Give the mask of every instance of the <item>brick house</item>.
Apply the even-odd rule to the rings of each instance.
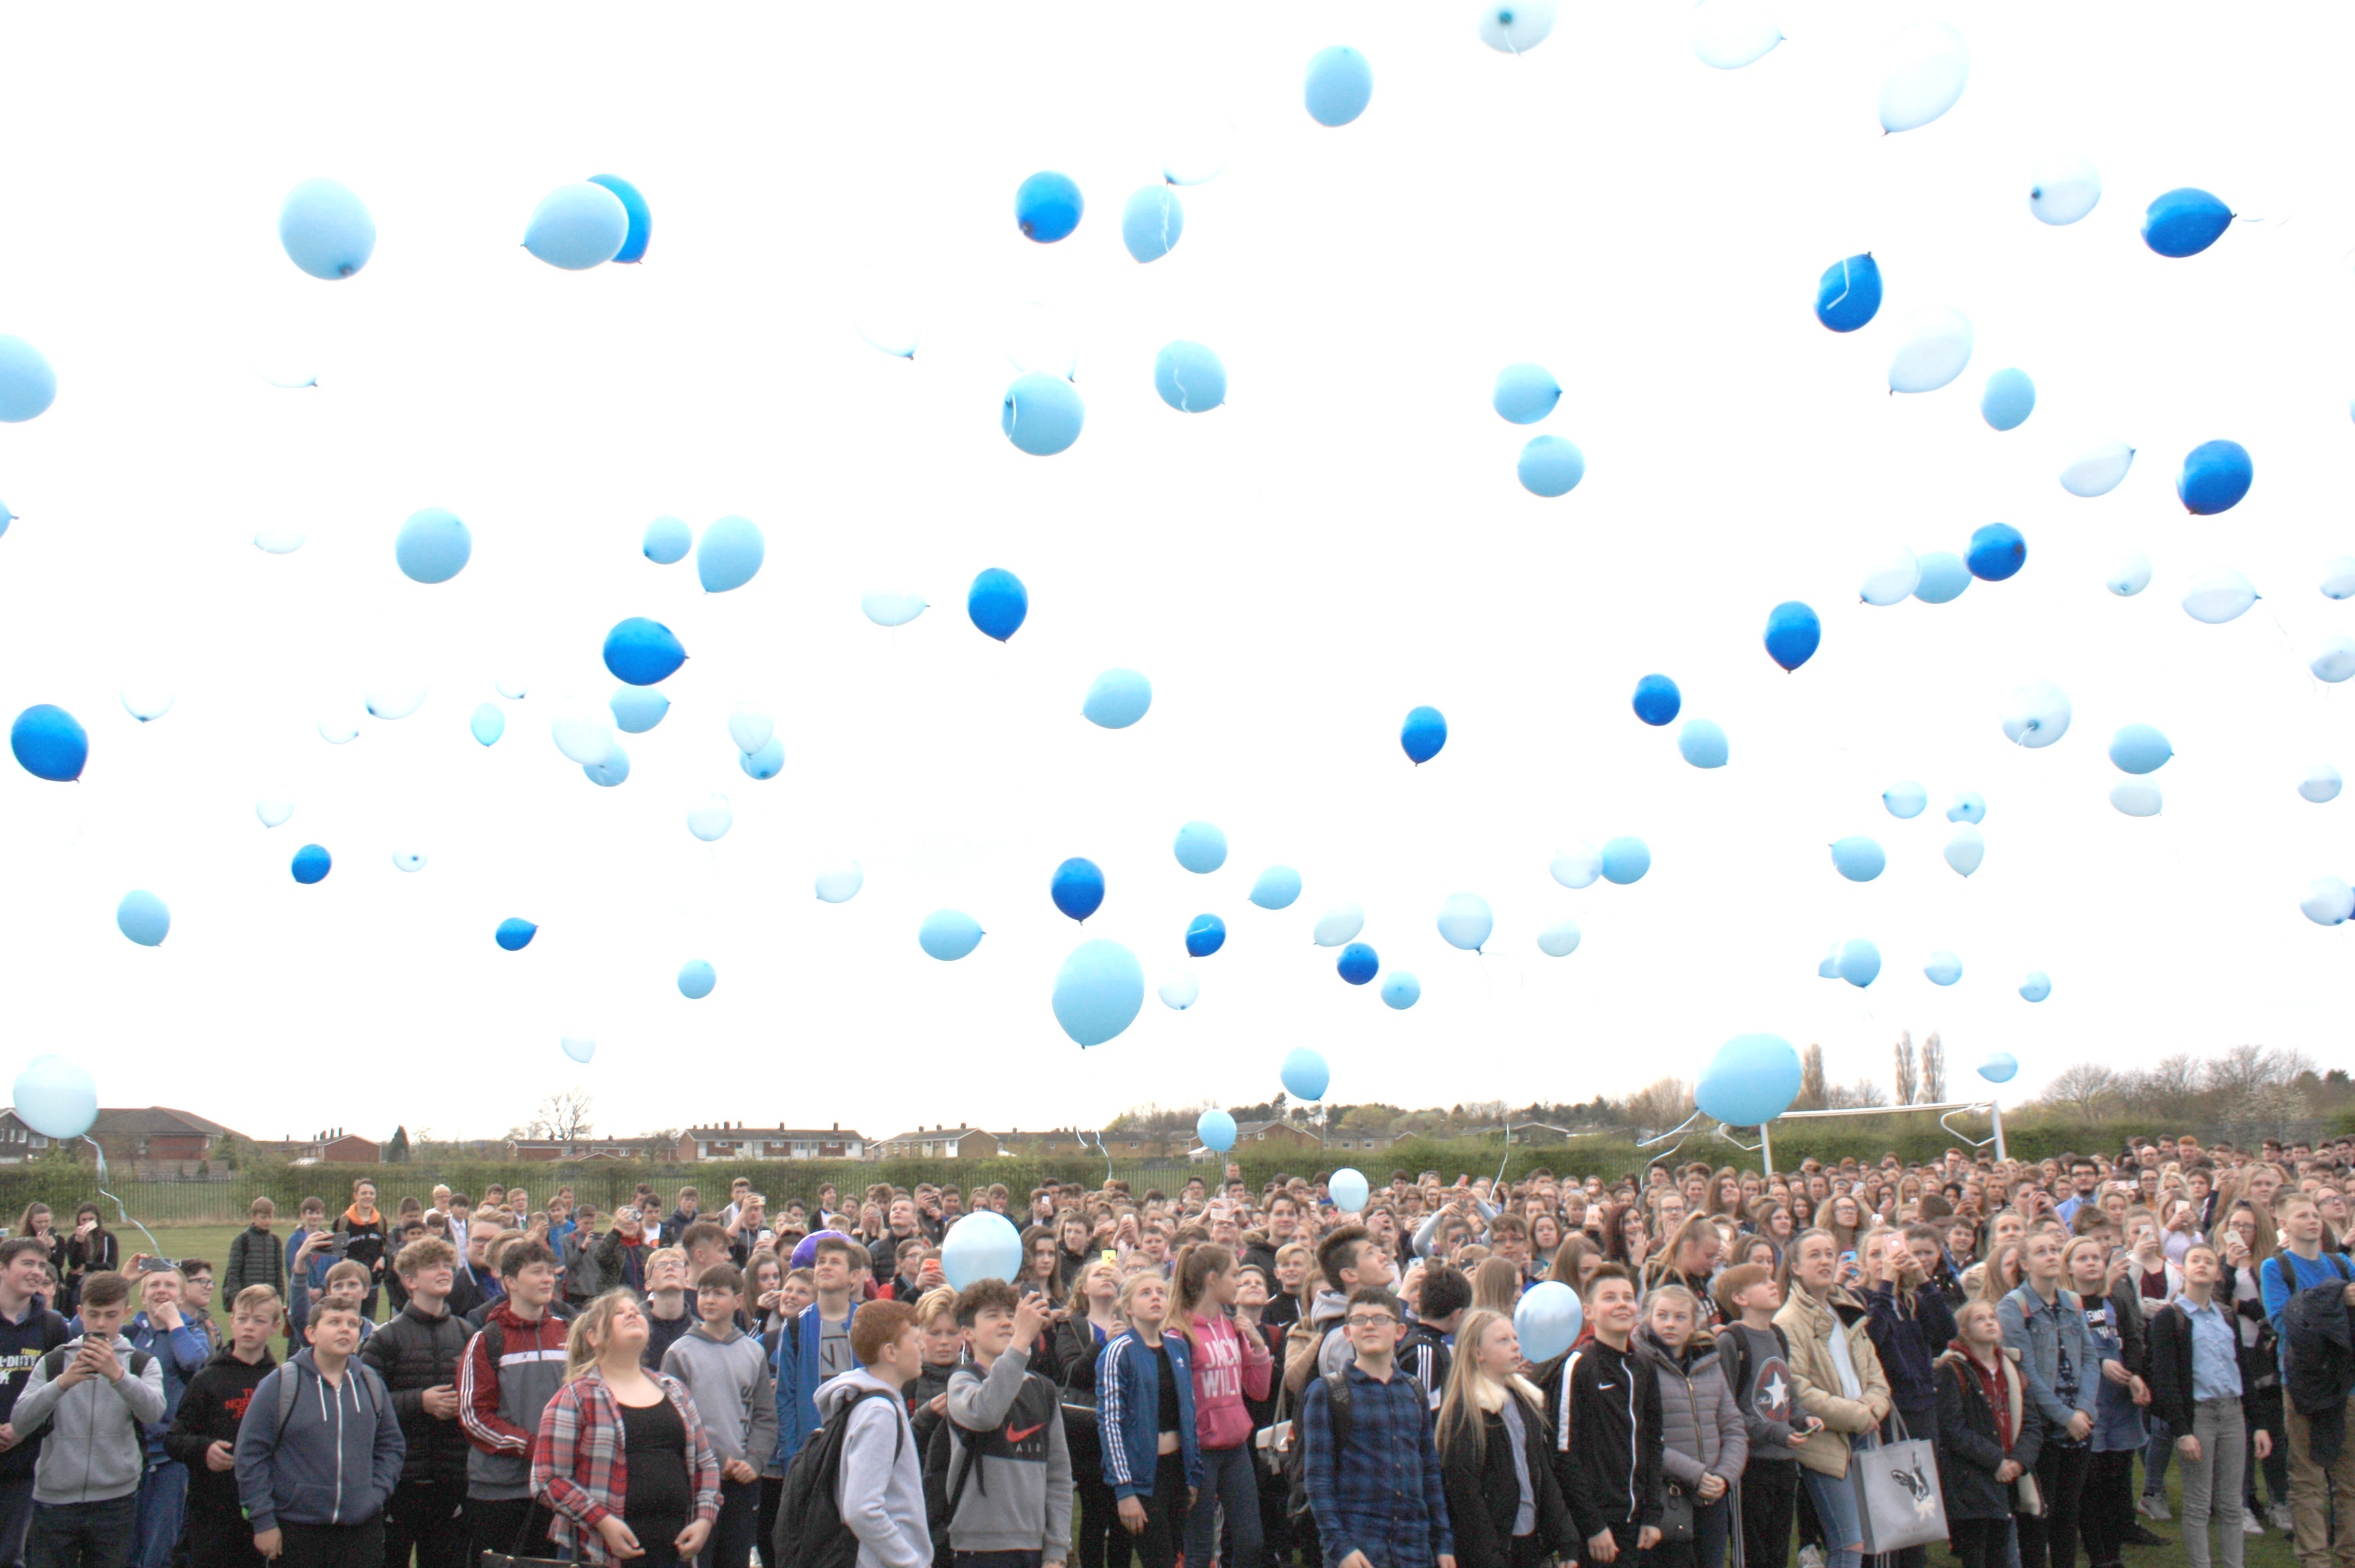
[[[224,1140],[240,1136],[208,1119],[176,1108],[151,1106],[133,1108],[101,1108],[89,1136],[103,1151],[111,1167],[149,1179],[195,1176],[199,1164],[220,1160]],[[0,1149],[22,1147],[0,1143]]]
[[[990,1158],[999,1155],[1002,1141],[996,1136],[981,1129],[966,1126],[946,1127],[938,1125],[905,1133],[874,1146],[874,1157],[961,1158]]]
[[[784,1127],[748,1127],[738,1122],[687,1128],[680,1136],[672,1158],[681,1164],[720,1159],[860,1159],[868,1157],[866,1139],[855,1130],[843,1130],[837,1121],[828,1129],[799,1129]]]

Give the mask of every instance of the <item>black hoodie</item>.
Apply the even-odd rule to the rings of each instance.
[[[174,1419],[164,1438],[165,1453],[186,1467],[189,1509],[241,1517],[235,1471],[212,1471],[205,1455],[214,1441],[225,1442],[234,1448],[241,1421],[256,1388],[277,1365],[266,1348],[252,1365],[239,1360],[230,1346],[225,1345],[189,1379]]]

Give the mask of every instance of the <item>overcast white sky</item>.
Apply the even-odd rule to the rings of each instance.
[[[2351,551],[2345,9],[1787,4],[1783,48],[1740,73],[1703,68],[1675,1],[1576,7],[1523,59],[1487,50],[1463,4],[828,6],[149,10],[132,29],[59,8],[0,19],[13,77],[0,317],[56,365],[56,407],[0,437],[0,708],[60,702],[93,736],[78,786],[0,768],[1,944],[16,1059],[55,1049],[92,1067],[105,1104],[179,1104],[264,1137],[342,1126],[491,1136],[577,1080],[609,1133],[691,1123],[1092,1125],[1133,1102],[1263,1099],[1289,1046],[1326,1050],[1337,1100],[1572,1099],[1693,1071],[1738,1031],[1823,1041],[1836,1075],[1883,1077],[1896,1030],[1941,1030],[1956,1068],[2013,1050],[2025,1092],[2069,1060],[2269,1041],[2344,1063],[2349,934],[2299,915],[2307,879],[2350,872],[2350,800],[2311,806],[2294,789],[2315,762],[2355,769],[2348,693],[2318,685],[2304,660],[2355,615],[2316,591],[2322,560]],[[692,655],[623,787],[596,789],[549,739],[559,699],[608,694],[602,633],[631,613],[666,620]],[[1058,965],[1087,935],[1128,943],[1156,983],[1200,912],[1230,923],[1191,1011],[1146,1008],[1120,1040],[1082,1054],[1048,1008]],[[1078,325],[1086,433],[1060,457],[1023,456],[997,431],[1010,317],[1040,301]],[[655,220],[645,264],[562,274],[517,244],[547,190],[604,170],[637,182]],[[2025,530],[2027,570],[1944,606],[1863,607],[1856,584],[1891,546],[1953,549],[1997,518]],[[1970,87],[1942,122],[1883,137],[1875,55],[1904,22],[1938,16],[1970,41]],[[1186,190],[1182,243],[1145,268],[1121,249],[1117,216],[1188,121],[1234,123],[1228,171]],[[300,274],[274,237],[282,196],[321,174],[359,193],[381,233],[367,271],[334,285]],[[735,512],[768,535],[762,575],[724,597],[638,554],[647,519]],[[1902,321],[1933,304],[1969,315],[1977,353],[1946,390],[1891,399],[1881,378]],[[1409,1013],[1341,983],[1308,928],[1345,898],[1366,903],[1368,941],[1424,987]],[[2160,261],[2137,237],[2142,206],[2172,186],[2202,185],[2252,217],[2196,260]],[[1653,668],[1731,734],[1732,765],[1698,773],[1627,707]],[[2181,453],[2215,435],[2249,446],[2255,488],[2222,518],[2187,519],[2171,491]],[[2113,811],[2107,736],[2138,720],[2173,740],[2158,819]],[[398,574],[394,529],[429,504],[468,520],[474,562],[441,588]],[[1371,59],[1372,107],[1340,131],[1306,119],[1302,68],[1331,42]],[[1881,318],[1835,337],[1809,312],[1823,267],[1870,248],[1886,273]],[[1230,405],[1189,418],[1155,398],[1152,356],[1184,336],[1225,358]],[[1652,845],[1644,882],[1567,891],[1546,874],[1557,848],[1623,832]],[[2094,160],[2106,194],[2074,228],[2030,218],[2030,171],[2066,152]],[[1080,181],[1086,219],[1053,248],[1018,235],[1013,189],[1041,167]],[[2014,751],[1997,722],[2007,692],[2040,677],[2068,690],[2075,726],[2050,750]],[[421,712],[330,748],[314,726],[401,670],[431,688]],[[1029,584],[1029,624],[1001,647],[964,619],[964,586],[994,564]],[[1565,395],[1533,432],[1489,411],[1494,372],[1522,358],[1551,367]],[[1520,443],[1549,431],[1585,449],[1584,485],[1542,502],[1514,482]],[[767,784],[741,773],[723,720],[741,699],[774,706],[788,760]],[[2053,478],[2072,448],[2110,435],[2143,453],[2120,490],[2084,502]],[[1151,715],[1116,734],[1079,717],[1089,680],[1116,664],[1154,680]],[[1823,614],[1823,651],[1785,677],[1759,647],[1768,607],[1796,596]],[[2190,575],[2218,562],[2246,571],[2265,601],[2221,628],[2177,607]],[[849,317],[878,289],[912,301],[925,331],[912,363],[866,347]],[[1112,891],[1082,933],[1049,903],[1048,875],[1066,855],[1098,860]],[[1938,857],[1960,789],[1987,798],[1986,866],[1965,882]],[[1985,376],[2012,364],[2036,379],[2034,418],[1998,436],[1976,411]],[[990,934],[963,963],[923,957],[915,928],[937,906],[969,910]],[[1433,917],[1460,890],[1497,910],[1485,959],[1445,947]],[[113,904],[136,886],[169,901],[171,938],[148,951],[115,933]],[[1816,977],[1829,943],[1870,936],[1887,965],[1869,992]],[[1226,869],[1191,877],[1168,846],[1198,816],[1228,832]],[[1418,771],[1395,739],[1413,704],[1445,711],[1448,749]],[[465,726],[509,667],[531,681],[490,751]],[[1888,847],[1879,881],[1843,882],[1824,846],[1859,831]],[[895,633],[858,613],[869,590],[913,590],[934,607]],[[1257,911],[1244,893],[1276,861],[1306,880],[1292,910]],[[818,903],[811,875],[840,855],[868,870],[853,903]],[[117,701],[127,679],[170,684],[174,710],[143,729]],[[735,802],[734,832],[707,848],[683,819],[712,790]],[[1586,938],[1569,959],[1542,957],[1534,932],[1572,912]],[[1925,785],[1932,809],[1899,823],[1878,797],[1901,778]],[[2157,565],[2138,599],[2102,588],[2130,549]],[[314,840],[336,856],[326,882],[297,887],[287,861]],[[717,965],[717,992],[689,1003],[672,977],[693,956]],[[510,913],[543,925],[520,955],[490,940]],[[255,550],[261,527],[308,530],[293,556]],[[274,390],[257,368],[314,369],[318,390]],[[1921,976],[1940,947],[1966,965],[1951,991]],[[252,802],[281,791],[297,812],[265,831]],[[559,1052],[570,1029],[600,1042],[585,1071]]]

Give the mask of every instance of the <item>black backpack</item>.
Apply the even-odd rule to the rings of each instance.
[[[1296,1419],[1291,1440],[1284,1454],[1283,1473],[1286,1481],[1286,1518],[1296,1524],[1311,1521],[1313,1511],[1305,1487],[1305,1431]],[[1317,1380],[1322,1382],[1327,1394],[1329,1435],[1337,1458],[1345,1448],[1353,1430],[1353,1401],[1345,1366],[1341,1372],[1320,1374]],[[1393,1375],[1416,1390],[1419,1403],[1427,1403],[1420,1381],[1401,1369]],[[1305,1388],[1301,1402],[1304,1415],[1306,1400]]]
[[[859,1540],[842,1519],[837,1497],[848,1426],[856,1409],[870,1399],[885,1399],[900,1403],[899,1393],[866,1387],[843,1402],[797,1451],[783,1478],[769,1561],[776,1568],[853,1568],[859,1552]],[[895,1424],[895,1465],[907,1436],[905,1419]]]

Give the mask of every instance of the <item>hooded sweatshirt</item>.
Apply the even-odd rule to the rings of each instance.
[[[816,1391],[814,1403],[822,1423],[841,1403],[871,1390],[890,1397],[859,1400],[850,1420],[841,1460],[837,1503],[840,1517],[860,1541],[855,1568],[930,1568],[932,1555],[920,1458],[899,1391],[861,1366],[826,1381]]]
[[[36,1303],[29,1304],[21,1318],[13,1321],[0,1315],[0,1422],[13,1419],[13,1405],[27,1385],[29,1374],[41,1357],[73,1338],[62,1316]],[[18,1482],[33,1477],[42,1439],[38,1432],[27,1432],[5,1453],[0,1453],[0,1482]]]
[[[1197,1319],[1192,1326],[1195,1411],[1199,1445],[1203,1449],[1230,1449],[1242,1445],[1252,1436],[1252,1420],[1244,1400],[1265,1398],[1270,1385],[1272,1359],[1264,1345],[1246,1340],[1230,1319],[1221,1317]]]
[[[1337,1374],[1355,1360],[1354,1352],[1340,1328],[1348,1307],[1345,1293],[1320,1288],[1310,1306],[1305,1330],[1295,1329],[1288,1338],[1284,1383],[1295,1403],[1304,1398],[1305,1387],[1313,1377]]]
[[[1059,1391],[1044,1375],[1030,1373],[1028,1353],[1009,1349],[985,1373],[975,1364],[955,1368],[948,1387],[949,1489],[954,1494],[967,1465],[981,1467],[964,1488],[950,1524],[950,1543],[955,1552],[1042,1552],[1049,1562],[1058,1559],[1071,1538],[1073,1477],[1061,1418]]]
[[[337,1385],[322,1375],[310,1348],[265,1376],[254,1390],[235,1445],[235,1474],[239,1498],[250,1528],[257,1535],[285,1521],[304,1524],[359,1524],[379,1513],[400,1477],[405,1445],[389,1392],[377,1374],[355,1355],[346,1361]],[[296,1397],[282,1429],[277,1423],[281,1384],[294,1379]]]
[[[188,1469],[188,1500],[193,1510],[209,1510],[217,1516],[235,1513],[240,1509],[235,1472],[218,1472],[209,1467],[205,1455],[215,1441],[235,1445],[241,1421],[257,1388],[277,1365],[266,1349],[255,1363],[240,1361],[231,1347],[224,1347],[189,1381],[164,1440],[166,1453]]]
[[[684,1383],[692,1394],[712,1449],[721,1462],[745,1458],[758,1467],[771,1462],[776,1447],[776,1410],[773,1378],[760,1341],[728,1324],[722,1336],[713,1334],[707,1324],[700,1324],[673,1342],[664,1355],[661,1370]]]
[[[79,1353],[84,1339],[80,1335],[36,1362],[14,1407],[11,1423],[20,1431],[35,1431],[46,1420],[51,1427],[36,1466],[35,1501],[58,1504],[105,1501],[130,1495],[139,1488],[144,1470],[144,1426],[162,1420],[165,1413],[164,1371],[160,1362],[144,1354],[135,1376],[132,1371],[135,1347],[119,1333],[112,1342],[123,1375],[111,1382],[92,1377],[63,1388],[55,1380]]]

